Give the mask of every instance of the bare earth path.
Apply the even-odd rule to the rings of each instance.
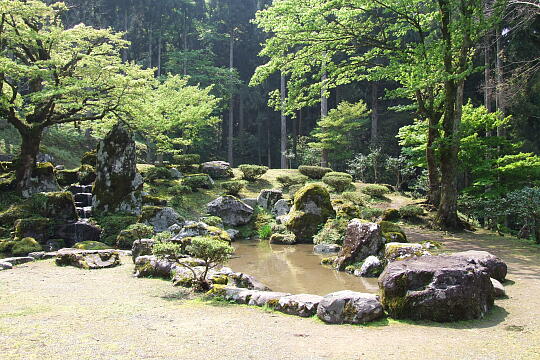
[[[497,301],[495,309],[486,319],[453,324],[411,323],[387,320],[372,326],[327,326],[313,319],[305,319],[266,312],[260,309],[231,305],[220,306],[182,299],[183,293],[165,281],[150,279],[136,279],[131,277],[132,266],[129,258],[123,259],[125,265],[114,269],[91,271],[57,267],[50,261],[38,262],[0,273],[0,359],[217,359],[540,359],[540,249],[506,238],[501,238],[485,235],[464,235],[444,240],[448,250],[486,249],[502,257],[509,264],[511,284],[506,287],[509,298]],[[440,233],[431,233],[428,237],[438,238]]]

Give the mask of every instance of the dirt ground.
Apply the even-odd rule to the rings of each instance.
[[[540,359],[540,248],[509,238],[502,238],[487,234],[471,235],[463,234],[444,238],[446,250],[486,249],[502,257],[509,264],[508,299],[498,300],[494,309],[485,319],[449,324],[400,322],[389,319],[368,326],[326,325],[313,318],[303,319],[244,306],[209,303],[186,298],[186,293],[165,281],[153,279],[136,279],[131,276],[132,266],[129,258],[123,258],[124,265],[113,269],[93,271],[57,267],[49,260],[20,266],[13,270],[0,272],[0,359],[176,359],[396,359]],[[441,233],[413,230],[409,236],[440,239]]]

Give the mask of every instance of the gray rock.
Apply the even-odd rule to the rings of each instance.
[[[187,221],[182,230],[173,236],[172,240],[176,241],[181,240],[187,237],[191,237],[211,235],[220,236],[223,234],[224,230],[216,227],[211,227],[205,223],[199,222]]]
[[[257,198],[244,198],[240,200],[245,203],[247,205],[253,208],[255,208],[257,205]]]
[[[354,271],[354,276],[365,277],[378,277],[382,272],[384,267],[382,263],[378,257],[374,256],[368,256],[364,261],[360,269]]]
[[[507,266],[501,259],[494,255],[486,251],[481,251],[472,250],[450,254],[454,257],[462,258],[470,262],[473,262],[486,268],[490,276],[491,277],[501,282],[504,282],[507,274]]]
[[[362,261],[372,255],[379,255],[384,249],[384,240],[381,234],[380,227],[377,223],[369,223],[363,222],[358,219],[354,219],[349,222],[347,229],[345,238],[342,249],[339,253],[334,265],[338,270],[342,271],[349,265],[353,263]]]
[[[337,244],[316,244],[318,245],[314,245],[313,249],[314,253],[322,254],[326,254],[337,253],[341,250],[341,246]]]
[[[166,230],[172,233],[173,235],[177,234],[181,231],[183,227],[178,224],[173,224]]]
[[[250,300],[252,295],[259,291],[255,290],[248,290],[250,289],[231,287],[228,286],[220,289],[220,293],[226,300],[234,302],[240,304],[248,304]]]
[[[163,259],[159,259],[155,256],[151,255],[145,255],[135,258],[135,265],[134,276],[139,278],[146,277],[153,277],[160,278],[171,279],[174,271],[180,270],[178,265],[174,262],[169,260]]]
[[[235,229],[227,229],[226,231],[229,235],[232,241],[240,240],[241,235],[240,231],[239,231]]]
[[[35,261],[34,257],[26,256],[24,257],[13,257],[1,259],[2,262],[11,264],[13,266],[24,264],[26,263]]]
[[[504,298],[506,297],[506,293],[503,285],[497,280],[493,278],[491,278],[491,280],[493,287],[493,294],[494,298]]]
[[[172,179],[173,179],[177,180],[182,178],[183,176],[183,175],[178,169],[174,168],[170,168],[169,171],[171,175]]]
[[[360,293],[348,290],[344,290],[329,294],[323,297],[318,306],[317,315],[323,322],[334,324],[341,324],[345,323],[354,324],[361,324],[373,321],[381,318],[384,314],[383,307],[379,300],[378,296],[372,294]]]
[[[83,250],[66,248],[58,251],[56,257],[55,263],[59,266],[72,266],[84,269],[98,269],[115,267],[121,264],[119,254],[116,250]]]
[[[38,193],[45,192],[55,192],[62,191],[56,179],[54,172],[54,167],[50,163],[48,167],[43,165],[39,168],[39,171],[33,171],[31,176],[29,180],[28,186],[22,191],[21,195],[26,198]]]
[[[56,227],[54,231],[55,233],[54,237],[59,238],[64,240],[67,246],[73,246],[75,243],[87,241],[95,241],[99,242],[101,237],[102,229],[98,226],[87,221],[87,219],[83,219],[73,223],[61,224]],[[50,250],[55,250],[51,248]]]
[[[184,223],[184,219],[172,208],[168,207],[164,207],[158,211],[153,214],[150,218],[144,220],[145,224],[153,226],[156,232],[160,232],[167,231],[171,226],[176,224],[181,225]]]
[[[228,284],[240,288],[246,288],[251,290],[268,291],[271,289],[259,281],[254,277],[250,275],[242,273],[231,273],[233,274],[228,274],[229,280]]]
[[[3,270],[8,270],[13,268],[13,265],[11,263],[3,261],[0,261],[0,271]]]
[[[232,169],[229,163],[224,161],[212,161],[201,164],[201,172],[210,175],[214,179],[226,179],[234,177]]]
[[[384,256],[387,261],[392,262],[390,261],[404,260],[408,258],[431,255],[421,244],[417,243],[408,243],[390,242],[385,245],[385,252]]]
[[[429,320],[441,322],[476,319],[484,316],[493,307],[493,286],[485,268],[461,258],[448,256],[423,256],[389,263],[379,278],[379,285],[382,301],[386,311],[394,318],[407,318],[415,320]]]
[[[288,314],[293,315],[304,317],[311,317],[317,313],[317,309],[319,304],[323,298],[322,296],[307,294],[301,294],[297,295],[293,295],[281,297],[277,303],[273,306],[275,310]]]
[[[239,226],[247,224],[252,218],[254,212],[253,208],[249,206],[235,197],[226,195],[218,198],[215,200],[207,204],[208,212],[212,215],[219,216],[225,225],[234,226]]]
[[[281,215],[283,216],[278,216],[276,219],[277,224],[283,224],[285,225],[289,220],[289,216],[287,215]]]
[[[37,260],[44,260],[56,257],[57,252],[46,252],[43,251],[39,252],[33,252],[28,254],[28,256],[33,258]]]
[[[152,250],[154,243],[155,245],[155,240],[151,239],[142,239],[138,240],[135,240],[132,247],[132,251],[131,254],[133,262],[135,263],[136,259],[141,256],[148,255],[152,255]]]
[[[291,200],[283,199],[279,199],[274,205],[272,209],[272,215],[277,218],[283,216],[287,216],[290,211],[292,206],[292,202]]]
[[[142,192],[143,180],[141,175],[137,172],[136,163],[136,149],[133,134],[124,123],[118,122],[98,145],[97,150],[96,178],[94,186],[93,197],[93,213],[98,214],[112,212],[124,212],[139,215],[141,211],[142,201]]]
[[[276,203],[283,198],[283,194],[281,190],[273,189],[266,189],[261,191],[257,199],[257,204],[261,207],[266,210],[271,211]]]
[[[277,301],[283,297],[291,295],[292,294],[279,292],[263,291],[254,291],[251,295],[251,297],[248,304],[254,306],[263,306],[267,305],[270,301],[274,302]]]

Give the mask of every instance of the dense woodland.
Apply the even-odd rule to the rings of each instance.
[[[118,119],[128,122],[137,133],[140,162],[171,162],[175,154],[199,154],[203,160],[225,159],[235,166],[247,163],[277,168],[295,168],[301,165],[320,165],[349,173],[362,182],[388,183],[413,196],[426,198],[438,212],[435,222],[441,227],[462,228],[458,210],[480,224],[503,231],[514,231],[540,224],[537,205],[540,174],[540,71],[540,9],[536,1],[442,0],[432,2],[392,0],[237,0],[87,1],[70,0],[48,7],[37,1],[2,2],[0,34],[1,120],[1,152],[18,156],[17,187],[22,189],[39,152],[70,160],[70,152],[92,149],[96,140]]]

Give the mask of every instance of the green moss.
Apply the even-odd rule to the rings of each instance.
[[[44,243],[52,235],[53,231],[53,222],[49,218],[38,217],[34,218],[29,218],[19,219],[15,221],[15,238],[19,238],[32,237],[36,238],[39,242]]]
[[[16,256],[23,256],[28,254],[28,253],[41,251],[42,249],[41,245],[33,238],[29,237],[26,237],[16,241],[15,242],[11,250],[11,253]]]
[[[333,170],[329,168],[317,166],[300,166],[298,169],[301,174],[306,176],[312,179],[321,179],[328,173],[332,172]]]
[[[391,208],[387,209],[383,212],[382,219],[384,221],[397,221],[401,217],[400,212],[399,210]]]
[[[360,212],[360,208],[356,205],[351,202],[338,199],[331,202],[336,212],[336,216],[340,218],[344,218],[348,219],[359,218],[361,214]]]
[[[321,264],[323,265],[327,265],[332,266],[334,262],[337,257],[335,256],[331,256],[333,257],[326,257],[321,259]]]
[[[211,278],[212,283],[215,284],[223,285],[227,285],[228,281],[228,279],[227,275],[221,274],[222,275],[217,275]]]
[[[153,206],[145,205],[147,206],[143,206],[141,213],[137,221],[142,223],[147,221],[151,219],[156,216],[159,212],[163,210],[163,207],[157,206]]]
[[[78,172],[78,179],[80,184],[85,185],[89,185],[93,183],[95,181],[96,177],[96,171],[94,167],[90,165],[84,164],[86,165],[81,165]]]
[[[406,237],[403,232],[385,232],[387,233],[383,233],[383,237],[385,237],[387,241],[387,242],[391,242],[406,243],[408,242]]]
[[[54,174],[54,167],[52,163],[48,162],[43,162],[41,163],[37,163],[33,170],[32,171],[32,176],[35,177],[42,178],[40,177],[53,176]]]
[[[97,151],[95,150],[91,150],[93,151],[85,152],[83,155],[81,159],[81,164],[85,165],[89,165],[95,167],[97,164]]]
[[[15,241],[12,239],[0,239],[0,253],[9,254],[12,252],[12,249],[15,244]]]
[[[207,174],[194,174],[184,177],[182,180],[182,185],[186,186],[192,189],[192,191],[196,191],[199,189],[211,189],[213,186],[212,182],[210,178]]]
[[[50,192],[46,193],[39,193],[32,196],[28,201],[29,206],[41,216],[61,221],[74,221],[78,219],[76,212],[73,195],[69,192]]]
[[[56,170],[56,178],[59,185],[64,186],[68,186],[74,184],[78,182],[78,169],[74,169],[72,170]]]
[[[16,188],[16,177],[15,172],[11,172],[0,175],[0,192],[4,193],[5,192],[10,192],[15,190]]]
[[[291,245],[296,243],[296,236],[291,233],[287,234],[275,233],[270,236],[270,243],[275,244],[280,244]]]
[[[223,222],[221,218],[217,216],[208,216],[200,218],[202,219],[199,220],[210,226],[219,227],[223,227]]]
[[[75,243],[74,248],[78,249],[89,250],[103,250],[110,249],[111,247],[101,242],[93,241],[85,241],[83,242]]]
[[[16,220],[18,219],[31,217],[35,215],[30,207],[25,203],[20,204],[14,204],[4,211],[0,213],[0,225],[9,229],[13,228]]]
[[[116,244],[116,240],[121,231],[127,228],[131,225],[137,223],[137,217],[131,215],[118,213],[119,214],[113,214],[106,216],[95,217],[94,220],[103,230],[102,236],[101,240],[106,244],[110,246],[114,246]]]
[[[155,196],[148,195],[144,195],[142,199],[143,203],[143,205],[160,206],[167,206],[168,201],[164,198]]]
[[[214,285],[206,294],[207,296],[214,297],[222,297],[224,298],[226,294],[225,285],[219,284],[214,284]]]
[[[398,242],[407,242],[407,238],[405,233],[402,228],[398,225],[394,223],[387,221],[382,221],[378,223],[380,224],[381,232],[382,234],[385,238],[390,239],[392,234],[389,233],[398,233],[402,236],[392,235],[395,237],[401,240],[402,241],[395,241]]]
[[[152,226],[147,225],[140,223],[135,224],[131,225],[126,229],[121,231],[117,237],[116,242],[117,247],[121,249],[132,249],[133,243],[137,240],[145,238],[151,238],[154,234],[154,230]]]

